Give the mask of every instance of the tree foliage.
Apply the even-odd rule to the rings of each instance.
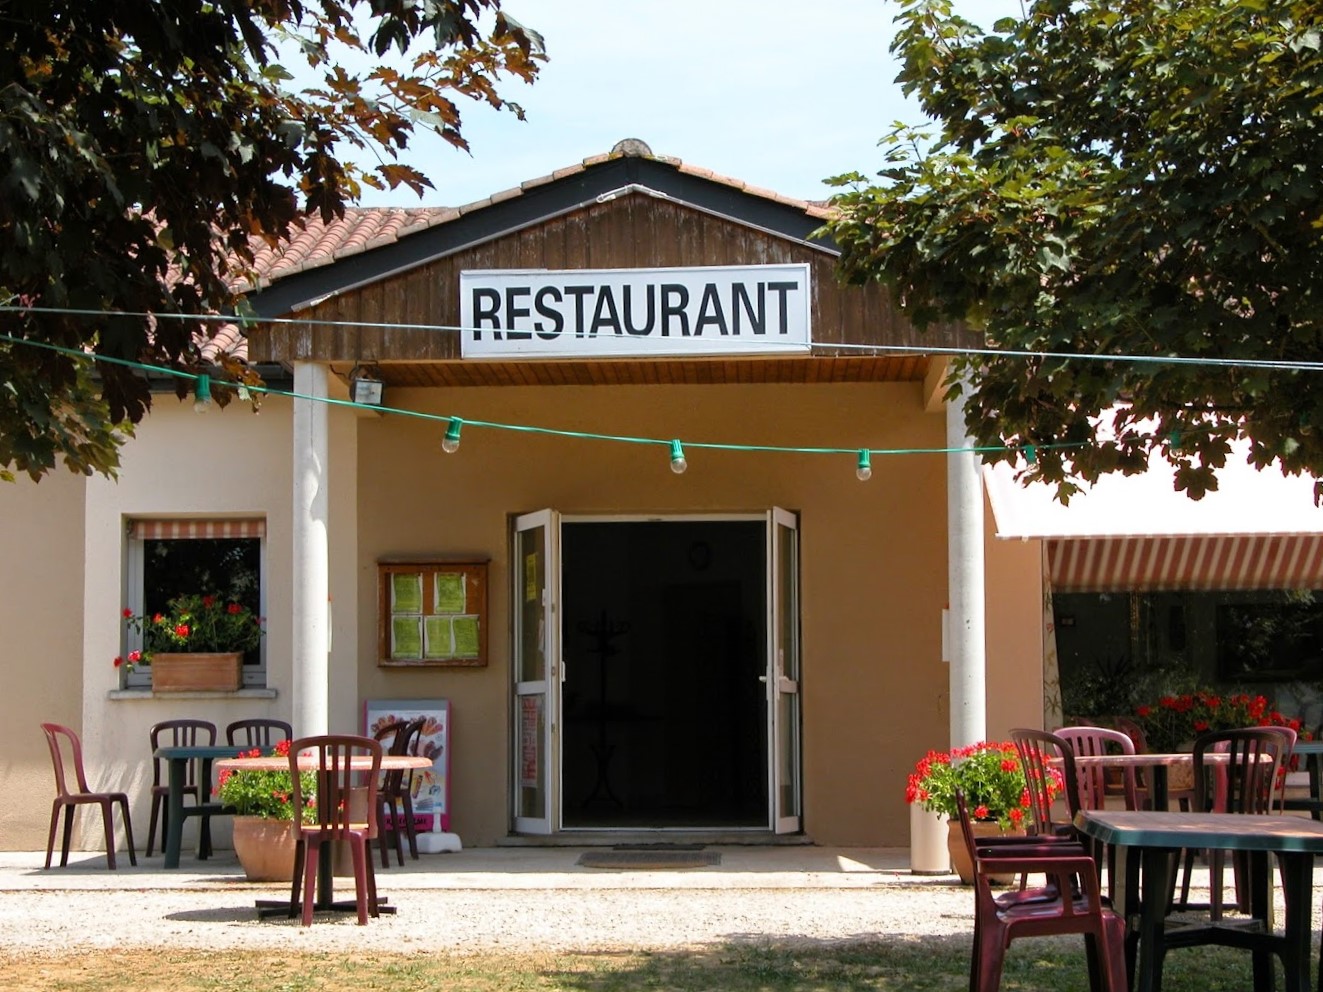
[[[1176,465],[1176,486],[1195,499],[1214,489],[1235,437],[1248,437],[1252,464],[1323,477],[1323,370],[1323,296],[1318,289],[1323,185],[1323,4],[1306,0],[1036,0],[1021,19],[1005,19],[985,30],[951,13],[949,0],[902,0],[893,50],[902,59],[899,80],[935,123],[934,135],[899,125],[884,141],[888,157],[877,182],[855,173],[839,177],[832,234],[843,248],[842,274],[851,281],[884,281],[918,326],[958,319],[983,332],[991,352],[956,360],[953,375],[966,376],[967,426],[979,446],[1007,446],[990,457],[1019,459],[1026,476],[1056,483],[1063,500],[1104,473],[1144,471],[1154,450]]]
[[[329,221],[357,199],[363,186],[421,190],[432,182],[397,158],[420,128],[432,131],[465,149],[457,98],[523,113],[497,93],[496,80],[504,74],[532,82],[543,57],[541,38],[505,14],[496,0],[0,0],[6,31],[0,39],[0,303],[10,309],[0,313],[0,478],[22,470],[37,480],[62,458],[73,471],[115,473],[119,445],[151,405],[147,380],[127,362],[198,372],[210,324],[167,316],[231,312],[253,259],[254,243],[278,244],[312,212]],[[323,81],[302,92],[288,88],[293,77],[277,60],[282,51],[307,61]],[[232,381],[252,374],[231,363],[213,371]],[[99,355],[94,378],[77,352]],[[97,316],[111,312],[157,315],[153,318]],[[220,386],[213,394],[223,404],[232,392]],[[362,60],[374,66],[361,72],[346,67]]]

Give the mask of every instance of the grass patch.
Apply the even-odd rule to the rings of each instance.
[[[250,992],[326,992],[345,989],[426,992],[676,992],[683,990],[750,992],[962,992],[968,988],[969,938],[950,937],[786,946],[782,944],[725,944],[690,950],[551,953],[284,954],[261,951],[80,950],[73,954],[0,954],[0,989],[76,992]],[[1087,992],[1082,943],[1077,939],[1025,940],[1012,945],[1002,983],[1004,992]],[[1199,948],[1169,953],[1163,981],[1166,992],[1232,992],[1252,985],[1248,954],[1221,948]]]

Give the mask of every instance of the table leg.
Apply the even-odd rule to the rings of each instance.
[[[1145,847],[1140,850],[1142,891],[1140,909],[1138,959],[1133,987],[1136,992],[1156,992],[1161,989],[1162,970],[1165,953],[1164,932],[1165,920],[1178,852],[1170,849]]]
[[[1312,876],[1314,865],[1314,854],[1300,852],[1282,852],[1278,854],[1281,871],[1284,906],[1284,936],[1281,954],[1283,962],[1285,992],[1305,992],[1309,985],[1312,932]]]
[[[1309,775],[1311,806],[1310,815],[1315,820],[1323,819],[1323,806],[1320,802],[1322,790],[1320,786],[1323,779],[1323,754],[1311,753],[1306,756],[1306,767]]]
[[[1267,851],[1249,851],[1247,860],[1247,884],[1249,888],[1249,908],[1251,919],[1262,920],[1267,935],[1273,932],[1272,890]],[[1266,942],[1259,942],[1251,949],[1254,989],[1258,992],[1274,992],[1273,966],[1273,954]],[[1292,970],[1288,954],[1283,947],[1283,958],[1288,977]],[[1298,988],[1295,992],[1304,992],[1303,988]],[[1288,990],[1292,986],[1288,980]],[[1306,950],[1306,963],[1309,954]]]
[[[164,869],[174,869],[179,867],[184,817],[183,795],[186,782],[188,759],[170,758],[168,762],[168,791],[166,807],[164,858]]]
[[[209,803],[211,799],[212,758],[204,757],[199,760],[198,777],[197,781],[198,789],[198,802],[199,806]],[[201,814],[200,819],[198,857],[201,861],[209,858],[212,853],[212,848],[210,826],[210,816]]]
[[[1151,769],[1151,800],[1154,811],[1167,811],[1169,802],[1168,777],[1168,768],[1164,765],[1154,765]]]

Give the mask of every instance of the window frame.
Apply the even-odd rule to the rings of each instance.
[[[197,518],[156,516],[126,518],[124,539],[125,585],[123,600],[125,607],[135,615],[142,616],[145,610],[145,543],[149,540],[169,539],[174,540],[206,539],[213,540],[258,540],[259,617],[267,617],[268,560],[266,519],[256,517],[197,520]],[[202,532],[162,538],[154,535],[143,535],[134,532],[145,525],[164,524],[204,524],[251,526],[258,533],[234,536]],[[263,636],[258,649],[258,664],[242,666],[242,689],[267,688],[267,638]],[[150,689],[152,683],[150,666],[142,666],[123,674],[121,685],[123,689]],[[121,656],[142,648],[142,634],[121,626]]]

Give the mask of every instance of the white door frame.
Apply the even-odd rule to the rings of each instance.
[[[511,546],[517,551],[520,532],[537,527],[547,528],[543,614],[546,624],[545,643],[549,680],[519,683],[521,605],[526,594],[525,564],[516,557],[512,562],[512,644],[514,681],[513,748],[515,753],[513,787],[515,831],[526,833],[551,833],[561,829],[560,691],[564,670],[561,648],[561,530],[564,525],[579,523],[644,523],[762,522],[766,529],[766,666],[760,681],[767,685],[767,730],[768,828],[780,834],[800,830],[799,659],[798,527],[796,514],[776,507],[760,513],[563,514],[547,509],[515,517]],[[546,707],[544,748],[548,806],[545,817],[519,816],[521,715],[522,697],[542,697]],[[794,589],[783,590],[777,555],[787,552],[792,555]],[[796,612],[783,626],[779,608],[784,602]],[[794,533],[794,547],[785,548],[782,530]]]

